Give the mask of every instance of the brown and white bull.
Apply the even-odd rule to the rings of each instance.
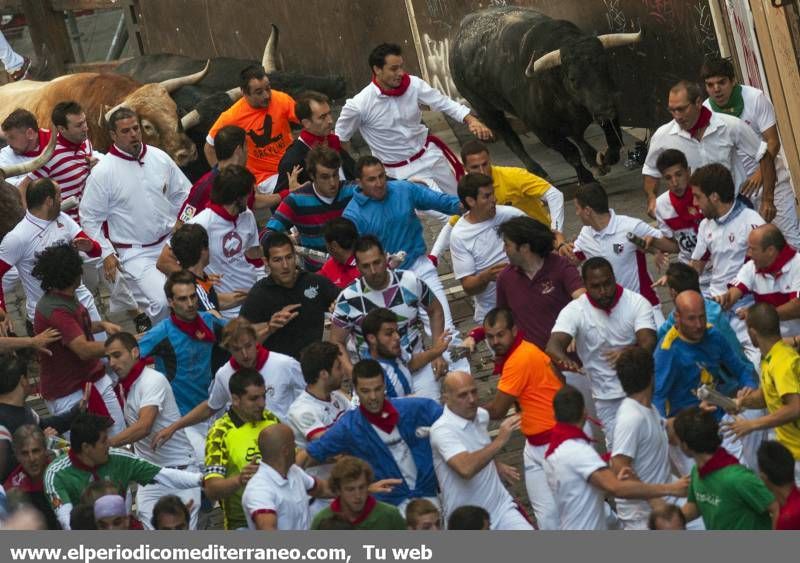
[[[56,104],[63,101],[76,100],[84,109],[89,127],[89,138],[98,150],[104,151],[112,144],[106,128],[105,117],[111,109],[124,106],[136,112],[140,117],[144,142],[165,150],[179,166],[184,166],[197,157],[196,147],[185,134],[178,118],[177,106],[169,94],[183,86],[198,83],[209,69],[207,65],[202,71],[186,76],[143,85],[124,75],[108,73],[81,73],[62,76],[48,82],[21,81],[0,86],[0,122],[15,108],[25,108],[36,116],[40,126],[51,127],[50,113]]]

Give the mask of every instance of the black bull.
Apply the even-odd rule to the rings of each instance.
[[[606,49],[631,44],[639,40],[640,34],[587,35],[571,22],[552,19],[532,9],[504,7],[486,9],[467,15],[462,21],[451,50],[450,69],[456,87],[490,128],[497,134],[532,172],[546,176],[546,172],[528,154],[505,116],[506,112],[517,117],[547,146],[559,152],[576,171],[580,183],[594,181],[593,175],[583,164],[581,156],[600,173],[608,172],[608,166],[617,163],[620,157],[621,137],[615,100],[617,93],[609,71]],[[584,140],[584,131],[594,120],[601,124],[608,144],[607,150],[600,153]]]
[[[210,169],[202,151],[207,134],[219,115],[234,103],[225,92],[239,85],[239,71],[252,64],[261,64],[257,61],[221,57],[212,59],[207,75],[196,85],[183,87],[172,93],[180,118],[196,108],[200,115],[200,122],[186,132],[198,148],[198,159],[182,169],[193,182]],[[202,70],[206,61],[179,55],[156,54],[137,57],[123,63],[116,68],[116,72],[129,75],[141,83],[156,82]],[[300,93],[307,90],[315,90],[323,93],[332,99],[342,99],[345,94],[345,80],[340,77],[323,77],[275,70],[268,73],[272,87],[296,97]]]

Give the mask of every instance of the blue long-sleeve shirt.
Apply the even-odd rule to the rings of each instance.
[[[394,253],[403,250],[407,253],[406,260],[398,267],[408,269],[416,259],[427,254],[421,222],[414,211],[419,210],[432,210],[451,215],[460,213],[460,203],[457,197],[435,191],[410,182],[399,180],[389,180],[387,184],[387,192],[383,200],[375,200],[366,196],[358,187],[342,215],[353,222],[361,235],[371,234],[377,237],[387,252]]]
[[[418,427],[430,427],[443,413],[443,407],[431,399],[410,397],[394,399],[390,402],[398,412],[399,418],[397,426],[399,432],[411,452],[417,471],[415,488],[411,490],[404,478],[400,469],[388,448],[359,409],[349,410],[329,429],[318,439],[309,444],[307,451],[314,459],[321,461],[339,454],[349,454],[369,462],[374,471],[376,480],[399,478],[404,480],[390,492],[374,495],[380,500],[397,506],[408,498],[431,497],[437,494],[438,486],[433,464],[432,451],[428,435],[419,438],[416,432]]]
[[[758,388],[757,376],[753,365],[739,354],[716,328],[709,326],[702,340],[697,343],[688,342],[681,337],[675,327],[671,328],[660,342],[655,351],[655,387],[653,402],[663,416],[674,416],[682,409],[699,404],[699,400],[692,392],[710,377],[716,385],[716,389],[727,395],[731,395],[738,389],[745,387]]]

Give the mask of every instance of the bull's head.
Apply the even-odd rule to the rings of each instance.
[[[279,35],[279,31],[276,25],[272,23],[270,35],[266,43],[262,57],[262,65],[268,74],[275,71],[277,67],[276,61],[278,57],[277,50],[277,46]],[[198,109],[194,109],[182,117],[181,122],[183,129],[187,130],[197,125],[202,119]],[[243,93],[239,87],[235,87],[226,92],[232,102],[236,102],[242,97]]]
[[[184,128],[179,121],[177,107],[170,94],[182,86],[196,84],[208,73],[209,63],[198,73],[161,82],[143,85],[130,94],[119,104],[106,113],[106,120],[118,108],[125,107],[135,111],[140,119],[143,142],[163,148],[179,166],[185,166],[197,158],[197,150],[194,144],[184,133]]]
[[[615,119],[617,114],[614,101],[615,89],[608,67],[606,49],[635,44],[641,40],[642,32],[628,33],[610,34],[598,36],[584,36],[558,49],[539,56],[534,52],[525,71],[526,77],[533,78],[550,69],[560,67],[564,87],[570,95],[581,103],[594,117],[596,121],[601,122]]]

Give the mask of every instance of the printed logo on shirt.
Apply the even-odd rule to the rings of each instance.
[[[549,280],[545,280],[540,286],[540,293],[544,295],[551,293],[555,289],[553,283]]]
[[[735,240],[735,235],[732,233],[730,233],[728,238],[730,243],[733,244]]]
[[[616,254],[622,254],[624,250],[624,245],[621,243],[614,243],[613,245],[613,249]]]
[[[222,240],[222,245],[223,253],[226,258],[234,257],[242,251],[243,243],[240,235],[235,231],[231,231],[224,236]]]
[[[253,129],[248,130],[247,134],[256,146],[260,148],[265,147],[270,144],[280,141],[284,135],[280,134],[274,137],[271,136],[273,123],[271,114],[267,113],[265,116],[263,124],[263,133],[259,134]]]
[[[698,501],[709,504],[713,506],[718,506],[720,502],[720,498],[718,496],[704,493],[702,492],[696,492],[695,496]]]
[[[196,213],[196,207],[187,204],[183,212],[180,217],[180,221],[186,223],[194,217]]]
[[[304,291],[304,296],[309,299],[314,299],[318,296],[319,292],[319,288],[318,284],[313,286],[308,286]]]
[[[165,183],[162,188],[162,194],[165,195],[166,195],[168,187],[166,183]]]

